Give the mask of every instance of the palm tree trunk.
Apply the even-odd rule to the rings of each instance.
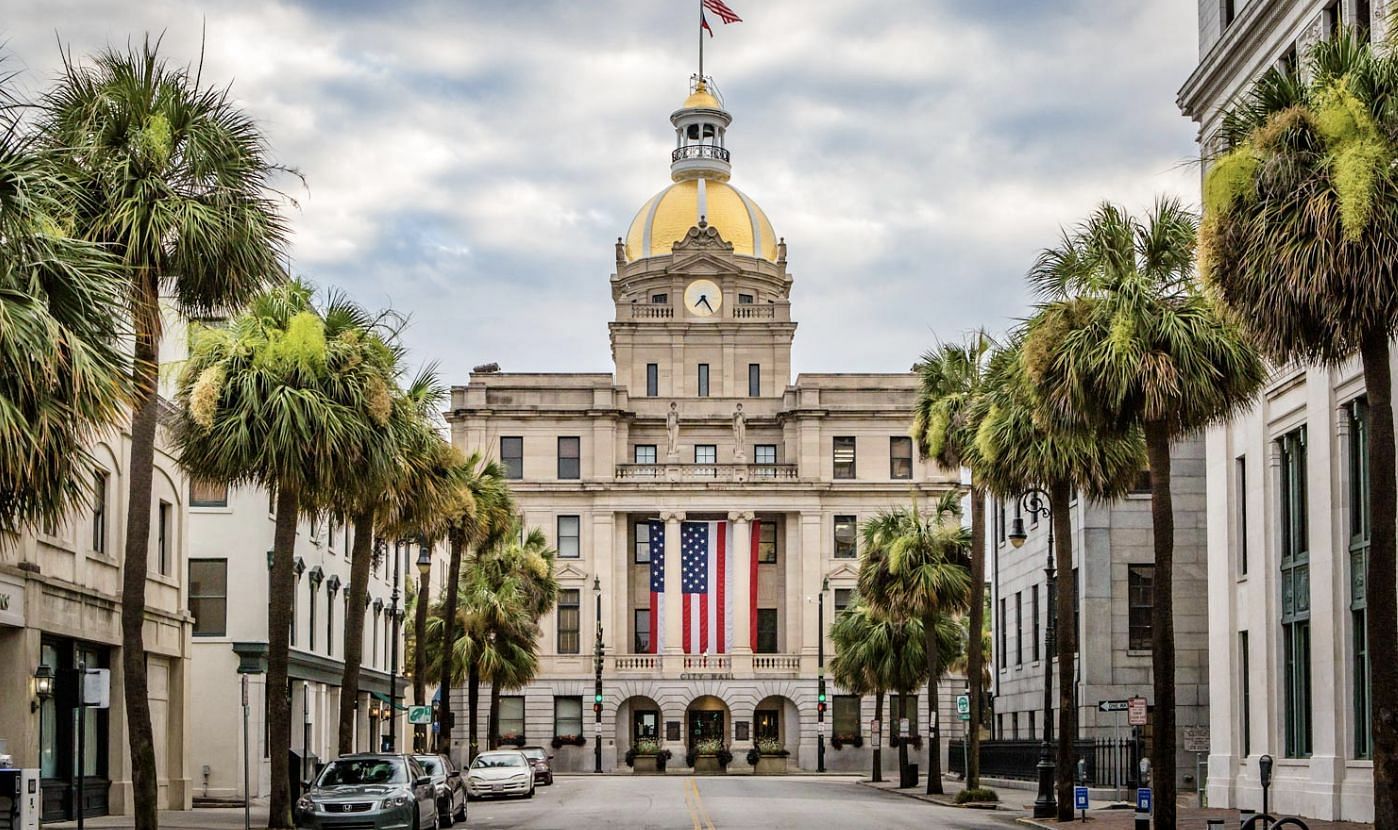
[[[984,625],[985,555],[985,491],[973,481],[971,496],[972,549],[971,554],[971,582],[967,668],[971,716],[967,741],[966,788],[971,789],[979,787],[979,762],[981,707],[984,691],[982,687],[984,662],[982,630]]]
[[[881,751],[882,734],[873,742],[872,763],[872,772],[871,781],[876,782],[882,782],[881,762],[882,758]],[[884,693],[881,689],[875,692],[876,701],[875,710],[875,721],[883,727]]]
[[[450,559],[443,610],[440,689],[438,748],[439,752],[450,753],[453,721],[450,698],[452,684],[456,615],[464,541],[458,534],[453,534],[450,541]]]
[[[351,553],[351,569],[347,595],[348,600],[344,626],[344,662],[339,709],[338,754],[345,755],[354,752],[355,717],[358,703],[360,671],[362,665],[366,601],[368,593],[367,586],[373,559],[373,512],[365,511],[354,516],[354,541]]]
[[[1077,732],[1075,661],[1077,648],[1075,627],[1072,528],[1070,501],[1071,489],[1066,480],[1051,485],[1049,489],[1051,516],[1056,547],[1056,655],[1058,660],[1059,724],[1055,777],[1059,821],[1073,821],[1073,799],[1074,743]]]
[[[158,417],[158,397],[157,393],[159,321],[158,293],[153,274],[138,277],[139,307],[134,317],[136,331],[133,374],[135,393],[132,412],[128,498],[122,581],[122,673],[131,760],[134,826],[139,830],[157,829],[157,777],[143,635],[152,499],[154,451]]]
[[[1162,422],[1145,423],[1146,444],[1151,477],[1154,560],[1152,623],[1152,663],[1154,702],[1154,719],[1151,752],[1151,780],[1155,801],[1155,827],[1161,830],[1176,830],[1175,676],[1175,642],[1173,624],[1173,573],[1174,529],[1171,484],[1170,436],[1168,426]]]
[[[938,712],[938,684],[940,673],[940,659],[938,647],[937,625],[939,615],[935,613],[924,614],[924,637],[928,671],[928,691],[927,695],[929,747],[928,756],[926,794],[943,794],[943,789],[940,760],[940,734]]]
[[[467,765],[473,760],[479,751],[478,736],[478,710],[480,675],[473,658],[468,670],[467,687],[467,703],[468,711],[467,718],[468,738]]]
[[[1371,527],[1366,595],[1366,642],[1382,646],[1393,641],[1394,619],[1398,614],[1394,524],[1398,524],[1398,504],[1396,500],[1395,442],[1392,403],[1392,386],[1388,335],[1381,329],[1367,333],[1360,346],[1368,399]],[[1398,661],[1374,658],[1370,663],[1373,753],[1374,828],[1393,830],[1398,827]]]
[[[899,787],[903,786],[902,781],[904,773],[908,766],[907,737],[900,732],[889,730],[890,734],[897,734],[898,748]],[[906,716],[906,692],[900,691],[897,696],[898,702],[898,713],[899,725]]]
[[[487,733],[487,748],[492,749],[499,749],[499,714],[500,692],[498,683],[492,679],[490,686]]]
[[[291,812],[289,755],[291,744],[291,705],[288,682],[289,640],[294,589],[293,557],[299,510],[299,496],[293,488],[285,487],[277,490],[272,569],[270,577],[268,616],[269,655],[266,691],[269,732],[270,775],[271,781],[268,828],[293,828]]]
[[[431,705],[427,699],[426,686],[427,663],[425,646],[426,640],[426,628],[430,598],[430,573],[420,574],[415,602],[414,661],[413,675],[414,699],[417,705],[422,706]],[[416,751],[423,752],[429,751],[426,725],[415,726]]]

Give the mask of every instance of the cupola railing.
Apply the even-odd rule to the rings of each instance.
[[[675,149],[672,153],[672,162],[678,162],[683,160],[706,159],[716,159],[726,162],[730,162],[730,153],[726,148],[712,144],[692,144]]]

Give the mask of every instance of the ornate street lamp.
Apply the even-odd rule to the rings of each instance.
[[[415,611],[415,637],[414,686],[421,694],[415,693],[416,705],[423,705],[426,694],[426,629],[432,559],[430,546],[422,539],[417,562],[417,568],[420,576]],[[420,724],[414,727],[416,748],[420,751],[428,751],[428,725]]]
[[[1008,539],[1016,549],[1022,548],[1027,538],[1023,516],[1026,512],[1032,517],[1042,517],[1048,521],[1048,550],[1045,568],[1047,595],[1047,623],[1045,628],[1044,645],[1046,654],[1043,699],[1043,739],[1037,768],[1039,781],[1038,793],[1033,808],[1034,818],[1051,818],[1057,815],[1055,787],[1055,765],[1052,746],[1053,738],[1052,680],[1053,660],[1056,650],[1056,634],[1054,537],[1051,512],[1048,494],[1041,489],[1033,488],[1022,493],[1016,504],[1016,513]]]
[[[46,701],[53,695],[55,678],[52,668],[46,664],[41,663],[36,669],[33,676],[35,700],[31,701],[31,712],[36,712],[40,710],[42,703]]]
[[[602,770],[602,750],[601,746],[603,701],[602,682],[602,674],[604,655],[601,602],[602,596],[600,577],[595,575],[593,589],[596,610],[595,643],[594,661],[595,665],[594,710],[595,719],[594,742],[594,773],[600,774]]]
[[[824,577],[817,603],[818,607],[818,735],[817,753],[818,772],[822,773],[826,771],[825,764],[825,732],[824,725],[827,702],[826,686],[824,668],[824,642],[826,634],[824,624],[824,611],[825,595],[829,588],[828,577]]]

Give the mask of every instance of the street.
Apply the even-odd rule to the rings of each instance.
[[[1010,813],[993,813],[939,806],[904,796],[874,791],[850,778],[719,776],[626,777],[628,776],[559,776],[554,786],[539,788],[533,800],[471,802],[469,827],[474,828],[528,828],[535,830],[574,828],[712,830],[716,828],[842,828],[955,828],[959,830],[1002,830],[1011,826]]]

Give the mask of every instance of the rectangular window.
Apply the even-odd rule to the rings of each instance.
[[[748,364],[748,393],[749,397],[761,397],[761,368],[760,364],[754,363]]]
[[[227,606],[227,559],[191,559],[188,564],[189,582],[189,610],[194,618],[193,636],[224,636],[226,632]]]
[[[191,478],[189,484],[189,503],[191,507],[228,507],[228,482],[221,482],[205,481]],[[274,505],[269,495],[269,514],[274,513]]]
[[[834,695],[832,710],[832,736],[838,738],[842,741],[848,741],[861,737],[861,697],[857,695]]]
[[[1240,720],[1242,744],[1242,756],[1246,759],[1250,754],[1250,664],[1249,636],[1247,631],[1241,631],[1239,637],[1241,677],[1240,702]]]
[[[157,571],[162,577],[170,574],[171,563],[170,559],[172,538],[171,533],[172,506],[168,502],[161,500],[158,505],[157,518]]]
[[[581,591],[577,589],[560,589],[558,593],[557,620],[557,648],[559,654],[580,654],[580,601]]]
[[[92,551],[105,555],[107,548],[107,525],[109,486],[109,474],[102,470],[96,470],[93,476]]]
[[[1226,29],[1232,23],[1236,16],[1236,0],[1221,0],[1221,21],[1222,27]]]
[[[833,437],[833,478],[838,479],[854,479],[856,474],[856,438],[851,436]]]
[[[754,463],[761,465],[774,465],[777,463],[776,444],[758,444],[754,446]]]
[[[997,633],[997,645],[998,665],[1001,670],[1007,668],[1006,630],[1007,626],[1006,607],[1006,598],[999,598],[999,612],[995,626]]]
[[[772,521],[762,521],[756,523],[758,538],[758,564],[775,564],[777,560],[777,524]]]
[[[296,576],[293,588],[292,597],[292,603],[290,615],[289,638],[289,642],[292,647],[297,646],[297,634],[298,630],[297,621],[297,609],[299,602],[299,587],[301,580],[299,576]]]
[[[571,736],[580,737],[584,735],[582,723],[583,704],[581,696],[554,697],[554,733],[555,737]]]
[[[333,656],[334,652],[335,638],[334,634],[335,626],[335,611],[336,593],[328,591],[327,596],[326,629],[326,655]],[[349,592],[346,592],[346,599]]]
[[[651,304],[661,305],[668,304],[668,293],[653,293],[650,297]]]
[[[523,438],[516,436],[500,438],[500,458],[506,479],[519,480],[523,478]]]
[[[996,506],[997,526],[996,530],[998,543],[1002,545],[1007,541],[1006,509],[1003,500],[996,499]]]
[[[1152,646],[1152,628],[1154,565],[1128,565],[1128,650],[1150,650]]]
[[[755,300],[755,295],[746,293],[738,293],[738,305],[753,305]]]
[[[1018,712],[1011,714],[1012,740],[1018,740],[1020,736],[1019,733],[1019,725]]]
[[[649,362],[646,366],[646,397],[658,397],[658,364]]]
[[[560,436],[557,440],[557,477],[562,480],[575,480],[580,478],[580,438],[576,436]]]
[[[657,449],[656,445],[635,445],[633,452],[634,463],[652,465],[657,463]]]
[[[847,588],[836,588],[833,595],[834,615],[837,617],[847,609],[850,604],[853,592],[853,589]]]
[[[526,736],[525,727],[525,714],[524,697],[516,695],[502,695],[499,699],[499,717],[498,721],[499,735],[502,742],[517,743],[521,745]]]
[[[1349,584],[1352,645],[1351,664],[1353,692],[1354,758],[1370,758],[1372,751],[1371,672],[1367,630],[1367,602],[1366,589],[1371,527],[1369,446],[1367,423],[1367,400],[1360,397],[1346,406],[1349,431],[1348,463],[1349,503]]]
[[[702,397],[708,397],[710,394],[710,371],[709,364],[705,363],[698,364],[697,379],[697,396]]]
[[[634,522],[635,542],[633,553],[633,563],[638,564],[649,564],[651,560],[651,525],[649,521]]]
[[[1015,597],[1016,651],[1016,665],[1022,665],[1023,661],[1023,634],[1022,615],[1023,603],[1022,592],[1016,592]]]
[[[648,607],[643,609],[635,609],[633,613],[635,635],[633,653],[640,654],[650,653],[651,634],[650,627],[650,612]]]
[[[1281,601],[1283,638],[1284,748],[1287,757],[1299,758],[1311,755],[1311,679],[1310,600],[1306,476],[1306,430],[1302,427],[1278,439],[1281,460],[1280,517],[1281,561]]]
[[[1356,39],[1361,43],[1370,41],[1372,37],[1372,7],[1371,0],[1356,0],[1355,7],[1355,17],[1354,26]]]
[[[716,445],[695,445],[695,463],[700,464],[711,465],[716,463]]]
[[[907,436],[891,436],[890,441],[890,478],[897,480],[906,480],[912,478],[912,439]]]
[[[1041,659],[1040,646],[1040,619],[1039,586],[1034,584],[1031,588],[1031,606],[1030,610],[1032,622],[1031,627],[1031,659],[1036,662]]]
[[[580,558],[580,517],[576,515],[560,515],[557,520],[557,546],[559,558]]]
[[[857,557],[857,517],[849,515],[836,515],[834,519],[834,557],[852,559]]]
[[[1248,531],[1247,510],[1247,485],[1246,456],[1240,456],[1235,460],[1236,482],[1236,491],[1238,495],[1238,506],[1237,517],[1238,532],[1237,539],[1239,570],[1241,575],[1246,575],[1248,571],[1248,552],[1247,535]]]
[[[317,605],[318,583],[314,581],[309,581],[308,624],[308,650],[315,652],[317,635]]]
[[[757,612],[757,653],[769,654],[778,653],[778,611],[774,608],[759,608]]]

